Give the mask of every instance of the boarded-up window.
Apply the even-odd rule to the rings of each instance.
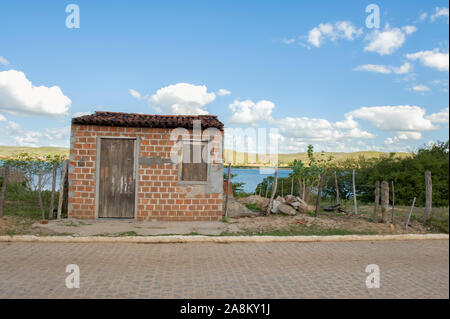
[[[183,146],[181,152],[181,175],[180,177],[182,181],[207,181],[207,158],[203,158],[203,153],[207,154],[206,153],[207,141],[184,141]]]

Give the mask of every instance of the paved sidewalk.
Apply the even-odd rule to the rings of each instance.
[[[229,244],[207,243],[161,244],[101,243],[0,243],[0,298],[308,298],[449,298],[449,240],[412,240],[407,241],[294,243],[233,243]],[[65,267],[69,264],[76,264],[80,267],[81,289],[69,289],[65,287]],[[365,284],[366,276],[365,269],[368,264],[378,264],[381,272],[381,287],[377,289],[367,289]]]
[[[52,220],[47,224],[41,224],[37,221],[32,227],[45,229],[55,233],[70,234],[74,236],[84,236],[107,235],[133,232],[142,235],[183,234],[187,234],[194,233],[206,235],[219,235],[228,228],[228,224],[218,221],[188,221],[184,222],[144,221],[129,220],[125,219],[102,218],[95,220],[82,220],[72,219]]]

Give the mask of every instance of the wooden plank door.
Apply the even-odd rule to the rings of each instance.
[[[119,139],[107,138],[100,141],[100,161],[98,217],[117,218],[134,218],[135,202],[135,179],[134,154],[135,140],[131,139]]]

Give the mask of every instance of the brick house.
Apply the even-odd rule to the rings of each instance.
[[[68,217],[82,219],[111,218],[131,218],[139,221],[150,220],[160,220],[169,221],[218,220],[222,217],[223,207],[223,161],[222,157],[223,145],[223,124],[214,115],[150,115],[110,112],[95,112],[95,114],[72,118],[70,147]]]

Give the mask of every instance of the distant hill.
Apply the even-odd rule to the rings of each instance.
[[[4,158],[9,157],[15,154],[26,152],[37,156],[44,155],[54,155],[59,154],[69,156],[69,148],[49,147],[33,147],[11,146],[0,146],[0,158]],[[248,153],[237,152],[233,150],[228,150],[226,149],[224,153],[225,155],[225,162],[229,162],[230,158],[234,158],[235,163],[232,165],[239,166],[237,165],[248,166],[260,166],[269,161],[267,160],[262,162],[256,154],[249,154],[256,159],[257,163],[248,163]],[[337,161],[349,158],[358,158],[359,156],[363,156],[367,158],[379,157],[388,153],[373,151],[362,151],[360,152],[353,152],[349,153],[341,152],[324,152],[324,157],[333,156],[333,160]],[[279,154],[278,158],[280,166],[286,166],[293,162],[294,159],[301,160],[304,162],[308,162],[307,152],[301,152],[299,153],[291,153]],[[406,157],[411,155],[410,153],[402,152],[397,152],[395,156]],[[243,158],[243,161],[236,162],[237,158]],[[315,154],[318,156],[319,152]]]
[[[6,158],[16,154],[23,153],[25,152],[34,155],[38,156],[47,155],[55,155],[59,154],[69,156],[69,148],[49,147],[42,147],[8,146],[0,146],[0,158]]]
[[[250,158],[256,158],[256,163],[248,163],[249,153],[238,152],[233,150],[229,150],[225,149],[225,162],[230,162],[231,157],[234,166],[259,166],[263,165],[269,161],[259,157],[259,156],[253,153],[250,153]],[[362,151],[358,152],[351,152],[347,153],[343,152],[323,152],[325,159],[332,155],[333,161],[337,161],[344,160],[348,158],[357,158],[363,156],[366,158],[374,158],[389,154],[389,153],[373,151]],[[292,153],[278,154],[278,160],[280,166],[287,166],[291,163],[296,159],[304,162],[308,162],[308,157],[306,152],[301,152],[297,153]],[[400,157],[404,157],[411,156],[411,153],[401,152],[395,152],[396,156]],[[316,152],[315,155],[316,157],[320,156],[321,152]],[[237,158],[242,159],[238,161]]]

